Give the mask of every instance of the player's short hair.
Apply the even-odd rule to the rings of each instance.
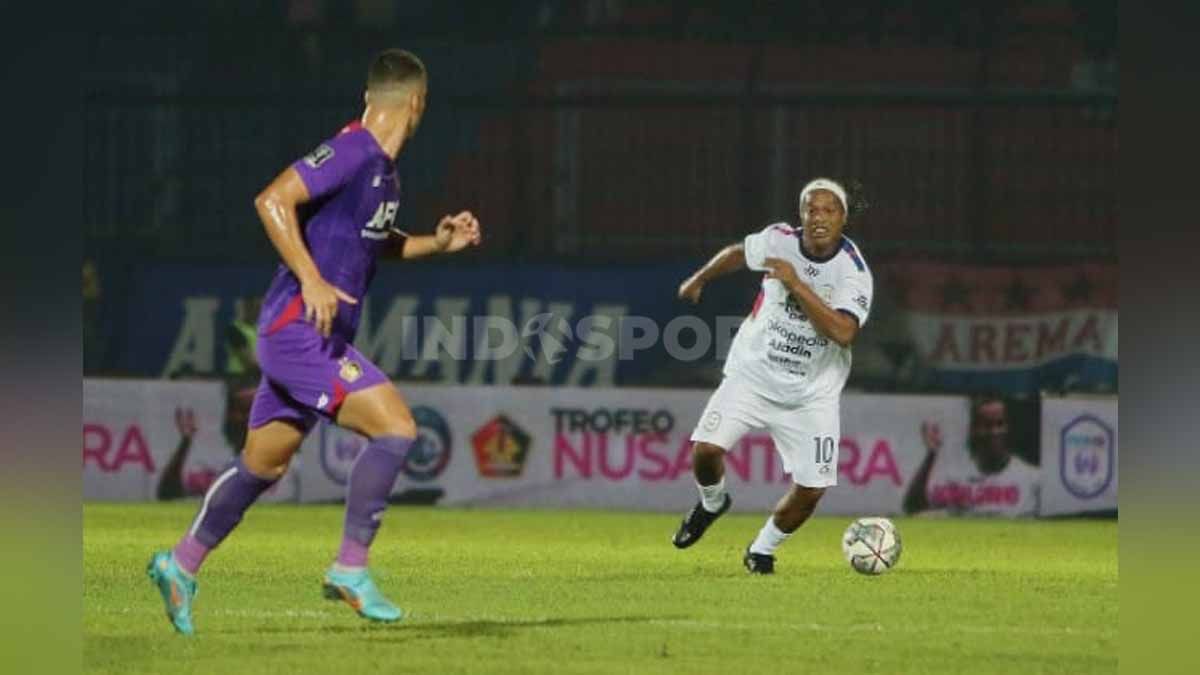
[[[376,55],[369,66],[367,76],[367,90],[382,93],[408,86],[417,82],[424,82],[427,77],[425,66],[417,56],[405,50],[394,48],[385,50]]]

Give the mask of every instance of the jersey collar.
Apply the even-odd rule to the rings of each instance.
[[[830,254],[824,257],[818,256],[807,251],[804,246],[802,234],[803,228],[796,228],[797,247],[802,256],[807,260],[814,263],[825,263],[830,261],[840,253],[845,244],[845,240],[844,236],[840,238],[838,243]]]
[[[366,135],[369,140],[369,147],[372,152],[380,155],[390,162],[395,162],[387,154],[373,134],[366,130],[358,120],[353,120],[347,124],[340,130],[340,134],[360,132]]]

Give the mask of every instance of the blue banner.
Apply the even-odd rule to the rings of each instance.
[[[366,299],[356,346],[394,379],[455,384],[536,384],[592,386],[714,386],[732,337],[752,306],[760,276],[746,271],[709,284],[699,305],[686,304],[675,297],[679,284],[701,261],[668,264],[585,266],[474,264],[465,258],[451,262],[383,262]],[[1115,391],[1118,383],[1115,271],[1103,266],[1026,269],[894,264],[874,268],[876,294],[871,319],[855,343],[851,386],[874,390],[1029,393],[1044,389]],[[104,341],[103,372],[158,377],[225,373],[230,325],[265,290],[275,267],[271,265],[215,267],[178,264],[108,268],[99,315]]]

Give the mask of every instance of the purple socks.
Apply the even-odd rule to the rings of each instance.
[[[173,551],[176,561],[183,570],[194,575],[209,552],[223,541],[241,520],[244,513],[275,481],[258,477],[247,470],[240,456],[226,467],[213,483],[206,494],[200,509],[189,531],[180,541]]]
[[[383,436],[371,440],[356,460],[351,470],[346,499],[346,511],[342,544],[337,557],[337,564],[346,567],[366,567],[369,548],[380,526],[380,521],[389,496],[402,467],[406,453],[415,439],[390,436]]]
[[[346,567],[363,567],[367,565],[368,550],[380,526],[380,521],[389,496],[403,464],[405,455],[415,439],[387,436],[377,438],[368,443],[351,470],[347,492],[343,539],[337,558],[337,564]],[[173,554],[178,565],[189,574],[196,574],[209,552],[220,544],[240,522],[245,512],[275,481],[262,478],[251,473],[239,457],[220,474],[209,489],[190,529],[174,548]]]
[[[194,576],[198,570],[211,549],[198,541],[195,537],[188,534],[183,537],[176,546],[173,551],[174,558],[181,569]]]

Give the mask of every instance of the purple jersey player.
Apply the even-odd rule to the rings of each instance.
[[[266,296],[259,324],[258,355],[263,375],[253,402],[244,452],[213,481],[192,524],[173,550],[154,553],[147,571],[161,592],[171,624],[181,633],[192,634],[191,605],[196,589],[195,575],[207,554],[229,535],[253,502],[284,474],[294,453],[319,416],[362,434],[371,440],[354,463],[348,482],[343,538],[335,562],[324,575],[324,596],[349,603],[362,617],[379,621],[397,621],[404,613],[379,592],[367,571],[367,555],[405,455],[417,434],[411,412],[386,375],[352,346],[359,319],[359,302],[375,273],[376,256],[393,251],[406,258],[457,251],[480,242],[479,223],[469,211],[442,218],[432,236],[408,236],[393,227],[400,194],[394,159],[418,126],[426,101],[427,79],[422,61],[404,50],[386,50],[374,59],[368,71],[365,109],[360,122],[353,123],[285,170],[256,198],[255,205],[269,237],[283,259]]]

